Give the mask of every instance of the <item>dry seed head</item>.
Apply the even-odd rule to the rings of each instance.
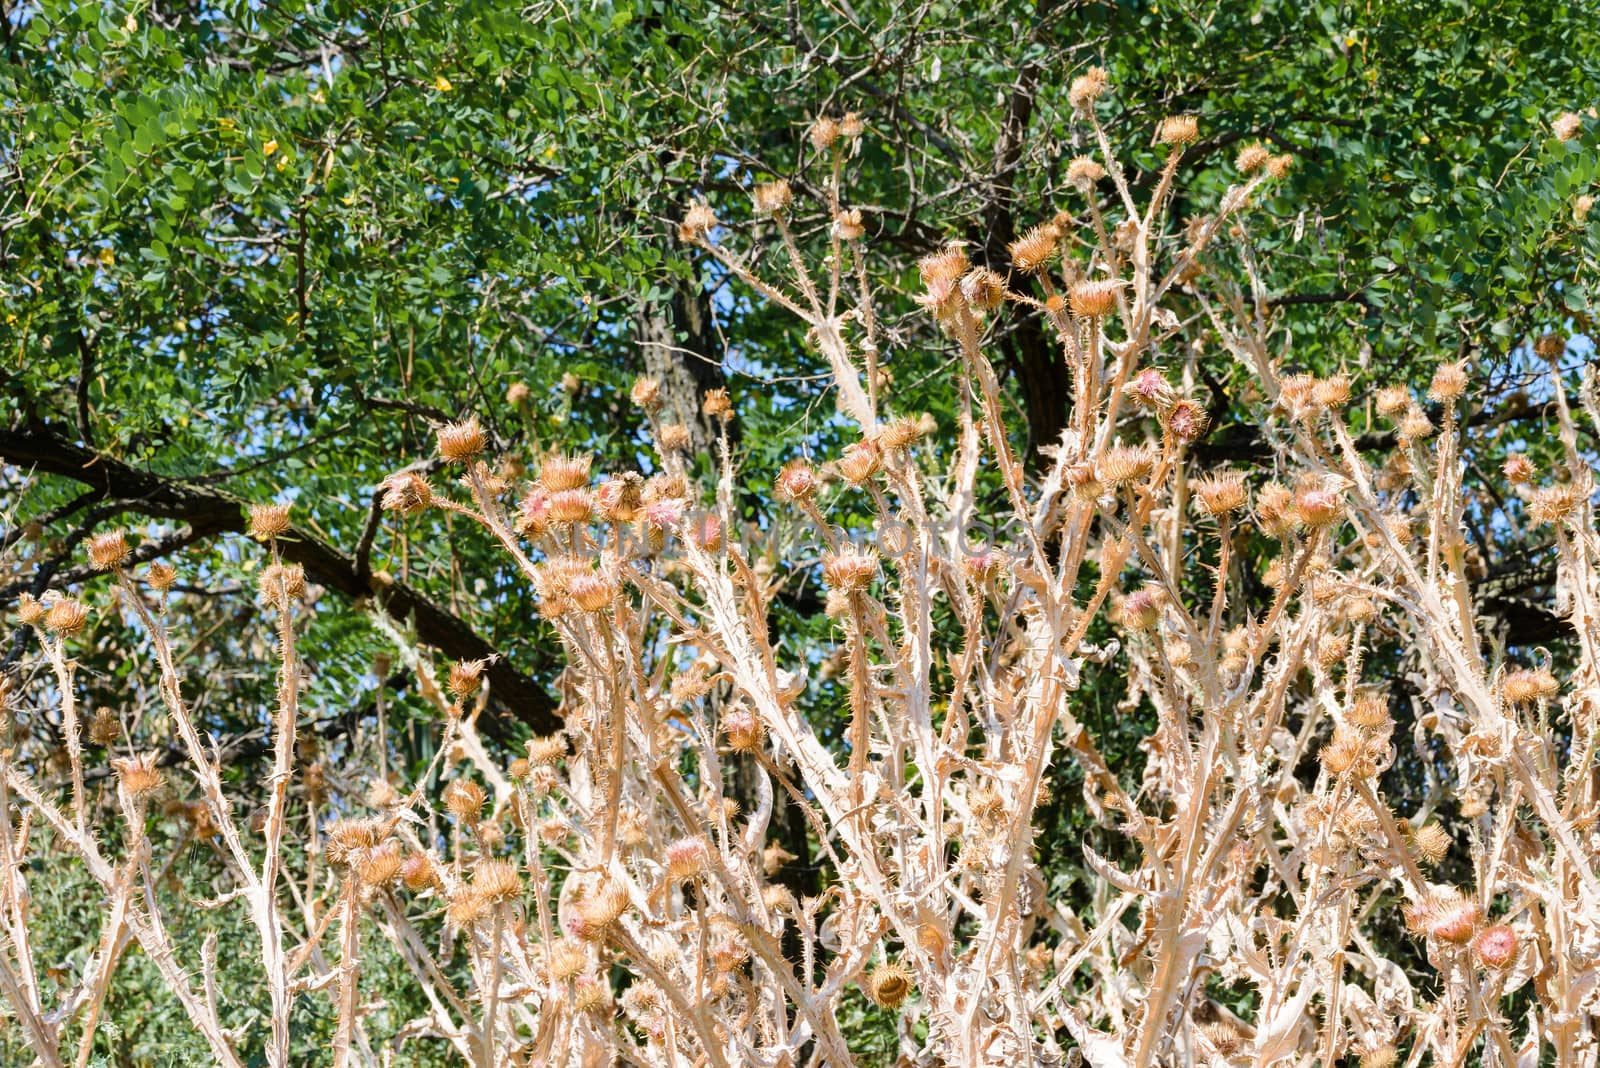
[[[1404,385],[1392,385],[1381,388],[1377,393],[1375,404],[1379,413],[1389,417],[1407,410],[1411,407],[1411,395]]]
[[[1033,227],[1008,246],[1013,263],[1022,273],[1033,274],[1045,270],[1056,253],[1060,235],[1054,224]]]
[[[1294,161],[1292,156],[1285,154],[1274,156],[1266,162],[1266,171],[1269,176],[1275,179],[1281,179],[1287,176],[1293,167]]]
[[[776,841],[771,841],[764,848],[762,852],[762,865],[763,871],[769,878],[776,875],[780,870],[790,862],[798,858]]]
[[[1472,942],[1472,952],[1476,960],[1484,967],[1496,969],[1507,967],[1517,957],[1518,939],[1515,931],[1509,924],[1499,923],[1482,928]]]
[[[399,876],[403,884],[411,891],[419,892],[435,885],[436,877],[432,861],[426,855],[413,853],[405,857],[400,866]]]
[[[574,525],[588,522],[593,516],[593,497],[587,488],[563,490],[549,495],[547,513],[549,523],[560,525]]]
[[[1066,478],[1076,499],[1092,501],[1100,496],[1104,488],[1094,467],[1088,463],[1079,463],[1068,469]]]
[[[1349,401],[1351,394],[1351,385],[1348,375],[1337,374],[1317,381],[1313,387],[1312,396],[1315,403],[1324,409],[1335,410],[1343,408]]]
[[[1348,636],[1342,635],[1325,635],[1318,643],[1316,651],[1316,658],[1319,665],[1325,669],[1330,669],[1343,661],[1348,653],[1350,644]]]
[[[486,446],[486,437],[475,415],[464,420],[446,424],[436,430],[437,450],[441,458],[448,462],[468,462],[483,452]]]
[[[1198,506],[1206,515],[1216,517],[1241,510],[1248,501],[1243,472],[1224,470],[1197,481],[1192,487]]]
[[[665,866],[669,880],[676,882],[683,882],[697,877],[705,871],[708,865],[709,848],[705,838],[698,836],[676,840],[668,845],[665,852]]]
[[[1152,471],[1154,464],[1154,453],[1147,445],[1131,445],[1117,444],[1107,449],[1101,458],[1099,465],[1099,477],[1105,482],[1114,486],[1146,477]]]
[[[633,520],[642,501],[641,491],[642,479],[637,473],[630,472],[623,475],[609,478],[600,484],[595,494],[595,502],[601,517],[610,522],[629,522]]]
[[[1081,114],[1088,114],[1092,109],[1094,104],[1103,94],[1107,87],[1107,73],[1103,67],[1091,66],[1085,73],[1077,77],[1071,82],[1068,95],[1070,103]]]
[[[887,963],[873,970],[868,980],[866,992],[873,1001],[881,1007],[891,1009],[896,1008],[904,1002],[912,989],[912,979],[909,972],[902,966],[897,963]]]
[[[841,133],[839,125],[835,119],[825,115],[816,117],[808,131],[808,138],[813,147],[819,152],[827,149],[837,141]]]
[[[105,571],[120,568],[126,561],[130,553],[124,532],[119,530],[104,533],[91,538],[88,543],[87,550],[91,564],[96,570]]]
[[[865,233],[863,214],[860,208],[852,208],[839,211],[833,218],[831,232],[832,236],[843,242],[853,242],[861,239]]]
[[[1177,146],[1191,144],[1198,140],[1198,122],[1196,117],[1192,115],[1168,116],[1160,121],[1157,133],[1157,141],[1163,144]]]
[[[710,233],[717,224],[717,219],[714,213],[704,201],[695,201],[688,206],[678,227],[678,236],[684,243],[693,243],[703,240],[709,240]]]
[[[1432,893],[1423,903],[1423,928],[1427,934],[1443,942],[1462,946],[1472,939],[1481,919],[1481,911],[1475,903],[1453,890],[1445,890]]]
[[[1512,485],[1525,485],[1531,482],[1537,473],[1535,468],[1531,461],[1522,453],[1517,453],[1510,456],[1505,462],[1501,471]]]
[[[657,411],[661,406],[661,384],[658,379],[643,376],[636,379],[630,391],[630,398],[633,404],[646,411]]]
[[[538,478],[539,485],[551,494],[586,488],[589,483],[593,457],[589,454],[554,455],[547,458],[541,467]]]
[[[120,723],[114,714],[107,709],[102,708],[95,713],[89,725],[88,734],[91,743],[101,747],[108,747],[120,740],[122,732]]]
[[[822,560],[824,581],[829,589],[849,594],[863,592],[870,586],[877,573],[878,563],[875,553],[850,547],[835,553],[826,554]]]
[[[1005,297],[1005,288],[1004,279],[997,273],[986,268],[975,268],[962,277],[959,287],[963,298],[974,313],[981,315],[995,310],[1003,304]]]
[[[517,381],[512,383],[507,387],[506,398],[508,405],[515,407],[520,407],[528,401],[531,395],[531,389],[525,382]]]
[[[483,672],[487,664],[487,660],[480,659],[471,661],[458,661],[451,665],[447,685],[448,692],[459,698],[467,697],[476,692],[481,685]]]
[[[1359,1055],[1359,1068],[1392,1068],[1397,1063],[1398,1053],[1395,1047],[1391,1045],[1385,1044],[1364,1049]]]
[[[855,112],[847,112],[840,121],[839,130],[841,135],[852,140],[860,139],[864,132],[864,122],[859,114]]]
[[[449,901],[445,914],[447,923],[456,930],[467,931],[487,915],[489,903],[469,887],[463,886],[458,888]]]
[[[1082,193],[1088,194],[1093,188],[1106,174],[1105,169],[1099,162],[1088,156],[1080,156],[1073,159],[1069,164],[1067,172],[1067,180]]]
[[[1117,292],[1121,284],[1116,281],[1082,281],[1073,286],[1069,295],[1069,306],[1073,314],[1079,318],[1088,319],[1104,318],[1115,312]]]
[[[33,594],[25,592],[19,598],[17,608],[17,616],[20,623],[27,626],[42,626],[47,615],[48,609],[46,605],[35,598]]]
[[[1563,142],[1574,140],[1582,131],[1582,117],[1574,112],[1566,112],[1559,115],[1551,124],[1551,130],[1554,137]]]
[[[860,485],[877,473],[881,467],[881,452],[872,441],[861,441],[848,446],[837,464],[840,473],[851,485]]]
[[[1333,524],[1343,516],[1344,506],[1337,491],[1316,487],[1301,490],[1295,497],[1294,512],[1296,520],[1302,525],[1311,529],[1320,529]]]
[[[1407,411],[1400,424],[1399,435],[1402,440],[1408,442],[1424,440],[1433,435],[1436,429],[1420,407],[1412,406]]]
[[[249,535],[260,542],[283,536],[290,530],[290,506],[286,504],[255,504],[250,507],[249,516]]]
[[[487,797],[485,790],[475,782],[465,779],[454,779],[445,788],[442,795],[446,810],[464,823],[475,824],[481,816]]]
[[[552,981],[561,982],[568,980],[580,974],[589,966],[589,951],[582,943],[570,939],[562,938],[549,945],[547,952],[546,970]]]
[[[51,603],[43,618],[45,629],[62,636],[75,635],[84,629],[90,614],[87,606],[81,602],[71,598],[60,598]],[[28,614],[32,616],[32,611],[28,609]]]
[[[775,495],[782,501],[791,502],[808,499],[814,495],[818,486],[817,476],[807,461],[803,459],[796,459],[787,463],[781,470],[774,482]]]
[[[669,454],[681,451],[687,450],[691,443],[691,434],[686,426],[679,424],[666,424],[661,427],[658,434],[658,448],[664,454]]]
[[[720,388],[707,391],[702,400],[702,413],[710,419],[725,420],[730,419],[733,414],[733,407],[726,389]]]
[[[258,583],[259,593],[268,604],[283,605],[302,599],[306,594],[305,572],[300,564],[272,564],[262,570]]]
[[[1536,354],[1546,359],[1557,359],[1565,353],[1567,343],[1565,338],[1558,334],[1548,333],[1540,337],[1534,344],[1534,350]]]
[[[1264,167],[1272,159],[1270,151],[1258,142],[1244,147],[1239,153],[1236,159],[1236,165],[1243,174],[1250,174]]]
[[[765,726],[759,716],[751,709],[741,706],[724,713],[721,719],[721,725],[730,748],[737,752],[756,752],[764,746],[766,733]]]
[[[1528,513],[1536,523],[1559,523],[1569,518],[1578,507],[1584,495],[1570,483],[1541,487],[1533,491],[1528,500]]]
[[[1390,720],[1387,700],[1380,694],[1367,693],[1362,695],[1355,700],[1348,715],[1351,724],[1364,730],[1379,730],[1386,726]]]
[[[779,179],[772,182],[757,185],[753,190],[752,197],[755,210],[758,214],[769,215],[780,213],[788,209],[793,199],[792,189],[786,180]]]
[[[559,736],[539,736],[529,739],[525,746],[528,760],[536,766],[554,766],[565,758],[567,750],[565,741]]]
[[[595,936],[617,921],[631,907],[627,890],[618,884],[607,882],[586,895],[579,906],[579,913],[586,930],[593,932]]]
[[[504,903],[516,900],[522,895],[523,885],[515,863],[501,859],[482,859],[475,865],[472,875],[472,891],[485,901],[491,903]]]
[[[1141,631],[1152,629],[1160,620],[1162,609],[1165,603],[1164,591],[1156,587],[1146,587],[1130,594],[1123,600],[1119,614],[1124,625],[1132,630]]]
[[[572,601],[583,611],[593,614],[604,611],[611,603],[617,592],[617,586],[614,580],[604,572],[595,571],[576,575],[569,579],[567,592]]]
[[[1184,399],[1176,402],[1167,413],[1164,420],[1164,425],[1175,438],[1186,443],[1193,443],[1204,436],[1209,425],[1209,418],[1203,406],[1192,400]]]
[[[1419,861],[1429,866],[1435,866],[1446,857],[1453,843],[1451,836],[1438,824],[1430,823],[1416,830],[1412,837],[1412,847]]]
[[[391,841],[361,852],[355,864],[356,874],[361,883],[370,887],[382,887],[391,883],[400,875],[403,859],[399,843]]]
[[[1171,384],[1159,369],[1154,367],[1147,367],[1136,374],[1128,384],[1128,391],[1132,399],[1143,406],[1160,411],[1170,407],[1177,399],[1177,394]]]
[[[1502,693],[1507,703],[1516,706],[1524,706],[1552,698],[1559,693],[1560,685],[1552,673],[1545,669],[1519,669],[1506,674],[1502,682]]]
[[[409,515],[421,513],[433,504],[432,487],[426,478],[413,470],[390,475],[383,484],[384,492],[381,503],[383,508]]]
[[[924,422],[919,418],[903,417],[894,420],[880,429],[875,440],[884,449],[899,449],[908,447],[914,444],[925,436]]]
[[[113,767],[117,773],[119,786],[131,801],[142,802],[160,791],[165,781],[154,754],[145,754],[130,758],[113,761]]]
[[[1467,384],[1467,376],[1464,363],[1458,361],[1444,364],[1436,369],[1431,381],[1429,395],[1432,400],[1443,402],[1452,402],[1459,399],[1465,392]]]
[[[1586,194],[1580,194],[1573,200],[1573,211],[1574,221],[1580,225],[1585,223],[1596,202],[1596,198],[1592,195]]]
[[[325,854],[330,863],[341,865],[353,863],[358,860],[362,852],[378,844],[382,829],[377,820],[348,818],[335,821],[326,829]]]

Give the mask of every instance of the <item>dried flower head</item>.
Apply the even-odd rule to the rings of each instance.
[[[786,463],[776,478],[774,485],[775,495],[782,501],[791,502],[809,499],[814,495],[818,487],[818,480],[814,471],[805,459],[796,459]]]
[[[1429,393],[1430,398],[1436,401],[1450,403],[1456,401],[1465,393],[1467,382],[1465,363],[1458,361],[1445,363],[1436,369],[1431,381]]]
[[[1446,857],[1453,843],[1450,835],[1444,828],[1435,823],[1429,823],[1416,830],[1412,837],[1412,847],[1419,861],[1429,866],[1435,866]]]
[[[119,787],[132,802],[143,802],[161,790],[166,781],[154,754],[145,754],[113,761],[113,767],[117,774]]]
[[[306,593],[305,572],[300,564],[280,564],[274,563],[263,569],[258,580],[258,587],[262,600],[268,604],[282,607],[303,599]]]
[[[1551,123],[1551,130],[1554,137],[1558,140],[1564,142],[1573,140],[1579,136],[1582,130],[1582,117],[1577,113],[1568,111],[1561,114]]]
[[[1247,502],[1247,494],[1243,472],[1224,470],[1199,480],[1192,485],[1198,507],[1206,515],[1216,517],[1242,510]]]
[[[1243,174],[1250,174],[1264,167],[1272,157],[1271,152],[1258,141],[1243,148],[1239,153],[1236,159],[1236,165]]]
[[[558,764],[565,758],[567,751],[566,742],[559,736],[537,736],[528,740],[525,744],[527,758],[536,766],[552,766]]]
[[[681,424],[667,424],[660,427],[658,434],[658,446],[663,455],[684,451],[688,449],[693,441],[688,427]]]
[[[99,534],[89,539],[87,549],[91,564],[96,570],[105,571],[121,568],[130,554],[124,531],[118,530]]]
[[[31,592],[24,592],[19,597],[17,607],[17,616],[20,623],[26,626],[42,626],[47,615],[48,607],[37,599]]]
[[[1548,669],[1520,669],[1508,672],[1502,682],[1502,693],[1507,703],[1516,706],[1525,706],[1553,698],[1559,693],[1560,683]]]
[[[1109,447],[1101,457],[1098,472],[1099,478],[1113,487],[1149,476],[1154,466],[1154,452],[1148,445],[1134,445],[1118,444]]]
[[[1085,319],[1095,319],[1107,317],[1116,310],[1117,293],[1122,284],[1115,281],[1102,280],[1080,282],[1073,286],[1069,295],[1069,307],[1075,316]]]
[[[1018,270],[1028,274],[1038,273],[1046,269],[1056,253],[1060,234],[1053,224],[1032,227],[1008,246],[1012,261]]]
[[[1092,109],[1094,104],[1104,93],[1108,85],[1106,69],[1098,66],[1092,66],[1083,74],[1078,76],[1070,83],[1068,97],[1071,104],[1081,114],[1088,114]]]
[[[862,210],[858,208],[840,210],[833,218],[831,228],[831,235],[842,242],[852,242],[860,240],[865,234],[865,229]]]
[[[1557,359],[1565,353],[1567,344],[1566,338],[1559,334],[1553,333],[1547,333],[1538,338],[1534,345],[1535,353],[1545,359]]]
[[[865,440],[849,445],[838,462],[838,468],[841,475],[852,485],[860,485],[879,471],[881,467],[881,451],[873,441]]]
[[[722,388],[717,388],[706,392],[702,399],[702,413],[709,418],[717,420],[729,420],[733,414],[733,406],[727,390]]]
[[[863,134],[865,129],[864,122],[860,115],[855,112],[847,112],[839,122],[839,133],[846,138],[853,140],[859,139]]]
[[[326,828],[324,852],[329,862],[338,865],[354,864],[358,859],[361,853],[377,845],[382,838],[382,826],[377,820],[348,818],[335,821]]]
[[[994,311],[1004,302],[1006,290],[1004,280],[999,274],[986,268],[974,268],[962,277],[959,288],[962,297],[973,313],[981,315]]]
[[[713,229],[719,224],[713,210],[703,201],[694,201],[687,207],[678,227],[678,235],[680,240],[686,243],[695,243],[708,240]]]
[[[756,752],[764,747],[766,735],[765,724],[753,710],[739,705],[721,716],[721,726],[730,748],[737,752]]]
[[[538,480],[541,487],[551,494],[585,488],[589,483],[593,457],[589,454],[553,455],[545,460],[540,469]]]
[[[1412,404],[1410,393],[1404,385],[1392,385],[1381,388],[1377,391],[1375,405],[1380,414],[1391,416],[1409,409]]]
[[[1479,964],[1487,968],[1498,969],[1507,967],[1516,959],[1518,948],[1518,939],[1515,931],[1509,924],[1500,923],[1483,927],[1472,941],[1472,953]]]
[[[773,215],[787,210],[792,203],[793,193],[788,181],[780,179],[771,182],[757,185],[753,190],[752,197],[755,210],[758,214]]]
[[[1534,490],[1528,498],[1528,515],[1538,524],[1558,524],[1572,516],[1584,498],[1583,492],[1569,482],[1541,487]]]
[[[829,116],[823,115],[816,118],[811,125],[808,131],[808,138],[813,147],[819,152],[827,149],[837,141],[841,132],[838,122]]]
[[[1427,439],[1435,433],[1435,427],[1420,407],[1412,406],[1407,411],[1399,426],[1399,437],[1404,442],[1413,442]]]
[[[1173,404],[1166,414],[1163,423],[1167,430],[1178,440],[1187,443],[1193,443],[1204,437],[1209,425],[1209,417],[1203,406],[1193,400],[1183,399]]]
[[[433,862],[427,855],[414,853],[406,856],[401,865],[399,873],[402,883],[412,892],[419,892],[435,885],[438,879]]]
[[[866,992],[873,1002],[883,1008],[894,1009],[903,1003],[912,990],[912,979],[910,973],[898,963],[887,963],[873,970],[866,985]]]
[[[43,622],[46,629],[61,636],[75,635],[84,629],[90,614],[87,606],[81,602],[71,598],[60,598],[51,603],[44,615]]]
[[[404,859],[399,842],[389,841],[374,847],[363,850],[358,854],[353,865],[357,877],[362,884],[369,887],[380,887],[390,885],[400,874]]]
[[[254,504],[249,509],[249,535],[260,542],[281,537],[290,530],[290,506],[286,504]]]
[[[108,747],[116,743],[123,736],[120,723],[114,714],[107,709],[102,708],[97,710],[90,723],[88,733],[91,743],[103,747]]]
[[[630,398],[633,404],[646,411],[656,411],[662,406],[661,391],[661,384],[658,379],[643,376],[636,379],[630,391]]]
[[[673,841],[665,849],[665,868],[670,881],[683,882],[698,877],[706,870],[709,860],[709,847],[705,837],[694,836]]]
[[[481,685],[483,673],[487,665],[487,659],[468,661],[457,661],[451,665],[446,688],[453,695],[459,698],[469,696],[477,691]]]
[[[1523,453],[1515,453],[1506,460],[1502,467],[1502,472],[1512,485],[1525,485],[1530,483],[1534,478],[1537,472],[1531,461]]]
[[[580,974],[589,966],[589,950],[580,942],[564,938],[556,941],[548,947],[546,959],[546,972],[553,981],[564,982]]]
[[[1316,380],[1312,390],[1312,399],[1317,406],[1332,411],[1342,409],[1349,401],[1351,394],[1351,385],[1349,377],[1343,374],[1336,374],[1324,379]]]
[[[1294,161],[1293,157],[1287,154],[1274,156],[1268,160],[1266,166],[1266,172],[1272,179],[1281,179],[1287,176],[1292,169]]]
[[[484,859],[478,861],[472,872],[472,891],[485,901],[494,904],[511,902],[521,897],[523,890],[522,882],[516,865],[509,861],[500,859]]]
[[[1097,161],[1088,156],[1075,157],[1068,165],[1067,181],[1082,193],[1088,194],[1098,182],[1106,176],[1105,168]]]
[[[426,510],[433,504],[433,494],[431,485],[425,477],[414,471],[403,471],[390,475],[382,485],[384,492],[381,502],[383,508],[412,516]]]
[[[594,498],[587,488],[564,490],[550,494],[547,501],[546,517],[549,523],[559,525],[574,525],[586,523],[593,517],[594,507]]]
[[[876,576],[879,564],[874,552],[847,547],[837,552],[826,554],[823,558],[823,577],[827,586],[831,589],[846,593],[858,593],[867,590]]]
[[[459,778],[453,780],[445,787],[442,796],[447,811],[465,824],[474,824],[478,822],[487,799],[486,790],[474,781]]]
[[[1198,140],[1198,124],[1197,117],[1191,115],[1168,116],[1159,123],[1156,140],[1162,144],[1177,146],[1191,144]]]
[[[435,431],[438,455],[447,462],[469,462],[483,452],[488,442],[476,416],[471,416],[464,420],[446,424]]]

